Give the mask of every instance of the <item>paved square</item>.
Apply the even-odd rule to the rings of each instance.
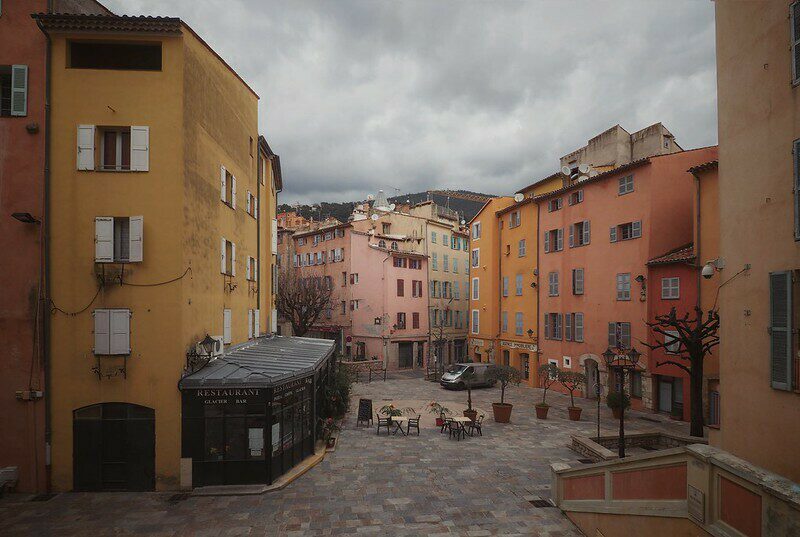
[[[434,417],[425,412],[424,405],[435,399],[458,413],[466,404],[466,392],[448,391],[415,375],[395,373],[387,380],[355,385],[351,410],[347,417],[337,447],[322,463],[281,491],[259,496],[196,497],[170,502],[173,493],[63,493],[46,502],[31,502],[21,495],[10,495],[0,501],[0,535],[75,536],[239,536],[395,535],[418,536],[455,535],[472,536],[505,535],[574,536],[581,534],[557,508],[535,507],[530,501],[549,497],[551,462],[560,461],[578,465],[578,455],[566,447],[572,434],[595,435],[595,402],[581,399],[579,404],[584,407],[583,422],[567,421],[568,397],[552,392],[547,401],[552,405],[548,421],[536,420],[532,405],[542,397],[540,389],[509,388],[506,400],[514,404],[511,424],[495,424],[491,415],[491,402],[499,400],[499,388],[473,390],[473,405],[487,416],[482,437],[469,437],[460,441],[452,440],[433,426]],[[375,427],[355,427],[358,398],[372,398],[375,411],[389,401],[402,408],[412,406],[422,413],[421,436],[376,436]],[[653,422],[653,415],[631,412],[625,428],[629,431],[667,430],[687,434],[688,425],[668,420]],[[608,409],[601,405],[602,434],[613,434],[618,428]]]

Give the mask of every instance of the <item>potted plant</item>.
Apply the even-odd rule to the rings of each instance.
[[[387,404],[380,408],[379,412],[387,416],[393,417],[402,416],[404,411],[406,412],[413,413],[414,409],[409,407],[404,409],[400,409],[393,404]]]
[[[445,417],[452,414],[452,411],[439,403],[434,401],[428,404],[428,412],[437,416],[436,419],[436,426],[440,427],[443,425]]]
[[[539,381],[540,385],[543,389],[543,398],[541,403],[537,403],[535,407],[536,411],[536,415],[538,419],[547,419],[547,417],[549,406],[546,402],[546,396],[547,390],[559,379],[559,367],[554,363],[549,363],[541,366],[538,371],[539,375]]]
[[[498,403],[492,403],[493,413],[495,422],[502,423],[509,423],[513,405],[504,401],[505,390],[510,385],[519,385],[522,379],[521,373],[515,368],[505,365],[498,365],[490,368],[487,372],[487,380],[492,383],[497,382],[500,384],[501,394],[501,401]]]
[[[559,375],[559,381],[570,394],[570,405],[568,408],[569,419],[573,421],[579,421],[581,416],[582,408],[575,405],[574,398],[574,391],[580,387],[585,385],[586,381],[585,375],[579,372],[571,371],[561,371]]]
[[[461,376],[461,378],[467,391],[467,408],[463,412],[464,417],[470,418],[470,420],[474,422],[477,418],[477,411],[472,408],[471,389],[476,377],[474,370],[471,366]]]
[[[612,391],[607,395],[606,402],[608,407],[612,409],[612,412],[615,419],[620,419],[621,417],[623,405],[626,410],[630,408],[630,398],[624,393],[617,391]]]
[[[329,417],[325,419],[319,418],[322,422],[323,439],[324,439],[327,448],[331,449],[335,446],[336,438],[333,433],[337,432],[341,429],[336,422],[332,417]]]

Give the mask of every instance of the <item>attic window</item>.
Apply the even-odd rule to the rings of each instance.
[[[113,43],[90,41],[69,41],[68,68],[87,69],[160,71],[162,71],[162,48],[161,43],[123,43],[117,42]]]

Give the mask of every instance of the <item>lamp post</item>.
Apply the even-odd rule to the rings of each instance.
[[[204,351],[204,354],[198,353],[196,349],[191,349],[187,354],[187,364],[186,368],[189,373],[195,371],[198,366],[204,366],[212,357],[217,341],[206,333],[205,338],[201,341],[199,343],[200,348]]]
[[[609,376],[615,368],[620,370],[621,378],[621,382],[620,389],[621,393],[620,404],[620,425],[619,430],[618,453],[620,458],[625,458],[625,452],[624,422],[625,400],[625,379],[627,370],[634,370],[638,363],[641,353],[632,347],[627,350],[620,347],[613,349],[609,347],[602,355],[605,361]]]

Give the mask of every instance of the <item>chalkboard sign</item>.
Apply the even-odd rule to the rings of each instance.
[[[373,420],[372,413],[372,399],[360,399],[359,402],[358,415],[357,426],[364,422],[366,426],[372,424]]]

